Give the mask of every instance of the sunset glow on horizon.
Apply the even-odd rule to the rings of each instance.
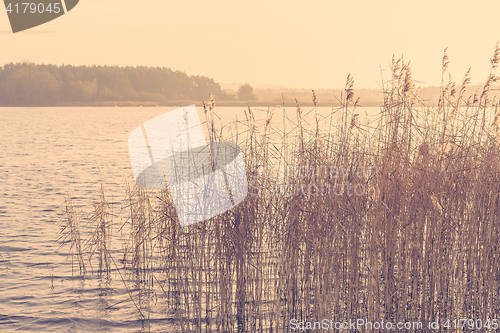
[[[0,14],[0,37],[2,45],[0,64],[28,60],[36,63],[84,65],[153,66],[166,67],[193,75],[207,76],[220,83],[249,83],[255,86],[267,84],[314,89],[342,87],[348,74],[354,76],[355,88],[379,88],[381,81],[380,67],[388,69],[392,55],[410,60],[414,79],[424,86],[440,84],[442,51],[447,47],[453,79],[459,82],[470,66],[473,84],[485,81],[490,69],[489,60],[500,37],[496,25],[500,3],[481,1],[472,4],[426,0],[416,3],[387,0],[379,2],[365,1],[262,1],[160,1],[140,2],[128,0],[84,0],[71,12],[53,21],[18,34],[12,34],[6,12]]]

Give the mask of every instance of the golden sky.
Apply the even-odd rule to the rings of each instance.
[[[500,37],[500,1],[386,0],[311,0],[307,1],[243,0],[153,0],[143,1],[121,0],[81,0],[77,7],[60,18],[24,32],[12,34],[6,12],[0,13],[0,64],[29,60],[35,63],[162,66],[183,71],[191,75],[205,75],[220,83],[247,82],[253,85],[270,84],[317,89],[342,87],[348,74],[353,74],[357,88],[377,88],[381,82],[380,65],[387,69],[393,53],[411,61],[414,79],[425,85],[439,85],[441,78],[441,60],[444,48],[448,47],[451,74],[459,83],[468,68],[472,67],[472,83],[484,82],[489,72],[489,60]]]

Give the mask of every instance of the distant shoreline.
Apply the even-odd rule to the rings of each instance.
[[[177,100],[166,103],[159,103],[151,101],[110,101],[88,102],[66,102],[50,105],[0,105],[0,107],[177,107],[195,104],[198,108],[203,106],[203,101],[195,100]],[[274,107],[278,105],[281,107],[297,107],[296,103],[291,101],[283,103],[282,101],[263,101],[255,100],[253,101],[216,101],[216,106],[233,107]],[[317,107],[340,107],[339,103],[336,101],[333,103],[317,103]],[[381,103],[360,103],[357,107],[380,107],[384,103],[380,102]],[[299,102],[301,107],[314,107],[313,102]]]

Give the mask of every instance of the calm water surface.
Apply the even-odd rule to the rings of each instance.
[[[132,175],[128,153],[127,139],[130,132],[145,121],[175,108],[0,108],[0,270],[0,332],[177,332],[171,309],[163,308],[160,301],[153,309],[150,322],[141,319],[133,305],[128,300],[128,295],[120,278],[116,273],[111,275],[111,280],[102,281],[90,274],[83,278],[72,272],[71,258],[67,256],[68,249],[57,250],[61,221],[58,215],[62,210],[65,197],[70,192],[78,207],[89,212],[101,177],[104,183],[108,200],[119,204],[124,195],[123,182]],[[244,119],[244,108],[229,108],[219,108],[217,112],[224,124],[237,118]],[[267,110],[256,111],[256,117],[265,118]],[[365,108],[369,114],[378,114],[378,108]],[[323,114],[331,113],[331,107],[318,110]],[[204,115],[199,108],[200,117],[204,122]],[[290,113],[294,115],[294,109],[290,107]]]

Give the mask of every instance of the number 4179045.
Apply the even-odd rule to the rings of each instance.
[[[35,14],[36,13],[53,13],[57,14],[61,12],[60,3],[50,3],[46,6],[42,3],[20,3],[22,4],[16,3],[13,7],[11,2],[6,9],[9,14],[13,12],[17,14],[20,13],[26,14],[27,13]]]
[[[464,330],[467,328],[471,330],[475,330],[490,329],[497,330],[499,327],[497,319],[491,319],[493,320],[487,319],[485,323],[480,319],[457,319],[451,320],[447,319],[442,328],[449,329],[458,330]]]

